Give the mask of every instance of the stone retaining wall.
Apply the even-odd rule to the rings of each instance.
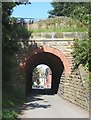
[[[79,70],[75,69],[71,74],[69,78],[70,79],[64,79],[66,78],[62,76],[62,78],[60,80],[59,88],[58,93],[61,97],[65,99],[70,101],[70,102],[75,104],[87,110],[89,110],[89,101],[88,97],[89,97],[87,93],[87,91],[83,84],[83,80],[82,82],[79,72]]]

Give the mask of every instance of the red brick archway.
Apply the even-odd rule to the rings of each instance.
[[[63,53],[55,48],[46,46],[43,46],[36,48],[29,53],[20,63],[20,66],[23,70],[25,68],[28,61],[32,59],[33,56],[39,53],[44,53],[42,52],[50,53],[58,57],[58,59],[59,57],[62,62],[63,62],[65,74],[67,76],[69,76],[71,70],[70,69],[70,65],[68,61],[68,60]]]

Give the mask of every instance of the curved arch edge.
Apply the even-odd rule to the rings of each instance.
[[[47,52],[53,54],[58,57],[59,57],[62,62],[63,62],[65,75],[66,77],[70,77],[69,76],[71,72],[71,70],[70,65],[68,60],[64,54],[65,53],[63,53],[57,49],[52,47],[45,46],[41,46],[33,50],[25,57],[24,58],[20,63],[20,65],[19,65],[21,69],[24,69],[25,68],[28,61],[35,55],[42,52]]]

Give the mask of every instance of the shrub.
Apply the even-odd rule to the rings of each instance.
[[[89,57],[91,58],[91,56],[89,56],[89,43],[89,39],[88,38],[83,40],[75,39],[74,46],[73,50],[74,49],[73,55],[75,59],[75,61],[77,65],[82,64],[84,65],[86,69],[89,69],[89,65],[88,60]]]

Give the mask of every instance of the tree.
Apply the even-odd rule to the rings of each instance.
[[[84,2],[52,2],[51,5],[52,3],[53,10],[49,11],[50,16],[48,17],[57,16],[65,16],[73,18],[78,20],[84,24],[87,25],[91,30],[91,26],[90,24],[90,28],[89,26],[91,19],[91,9],[90,5],[91,3],[87,2],[88,3]],[[90,72],[91,70],[91,49],[90,45],[91,39],[90,41],[91,37],[91,35],[90,31],[91,31],[90,29],[89,31],[89,37],[83,40],[75,40],[74,47],[74,56],[75,60],[78,65],[81,63],[85,66],[87,66],[87,70],[88,68]]]
[[[3,1],[2,6],[2,40],[3,52],[7,51],[7,49],[9,53],[10,51],[10,50],[13,45],[13,43],[11,39],[11,29],[12,31],[10,21],[10,16],[12,12],[12,10],[15,5],[14,3],[10,2],[4,3]]]
[[[13,11],[13,9],[17,4],[20,5],[18,4],[23,4],[24,1],[24,5],[26,3],[25,0],[21,3],[17,2],[2,2],[2,75],[3,81],[1,82],[5,83],[11,79],[11,70],[13,67],[12,58],[15,54],[18,49],[17,41],[16,41],[13,33],[16,25],[16,20],[17,19],[13,18],[10,17]],[[16,31],[17,33],[17,30]]]
[[[89,68],[88,63],[89,49],[89,39],[85,38],[87,39],[82,40],[76,39],[74,45],[74,53],[75,63],[76,61],[77,65],[82,64],[85,66],[86,64],[86,66],[89,70],[88,66]],[[90,57],[91,57],[91,56],[90,55]]]
[[[12,18],[10,17],[13,11],[13,8],[18,4],[19,5],[24,3],[25,5],[26,1],[28,5],[28,1],[29,0],[25,1],[27,0],[23,0],[22,2],[14,2],[16,3],[12,2],[3,2],[2,5],[2,37],[3,41],[2,42],[3,48],[3,52],[5,52],[5,51],[9,53],[10,55],[11,51],[15,51],[16,47],[16,44],[13,38],[12,37],[12,30],[13,30],[15,26],[13,26],[17,24],[14,23],[14,20],[10,19]],[[30,2],[29,3],[30,5]],[[15,21],[16,22],[16,19]]]
[[[38,80],[39,76],[39,71],[37,67],[36,67],[33,72],[33,77],[37,78]]]
[[[15,0],[15,4],[18,5],[23,4],[27,5],[25,4],[30,4],[32,3],[28,1],[30,0]]]
[[[79,20],[85,24],[89,24],[89,15],[91,11],[91,10],[90,6],[88,2],[87,3],[83,2],[52,2],[51,4],[53,8],[53,10],[49,11],[50,16],[48,17],[57,16],[65,16],[74,18]]]
[[[1,82],[8,81],[10,78],[10,70],[12,65],[11,64],[11,59],[10,61],[11,56],[13,53],[16,47],[16,45],[15,45],[13,40],[11,38],[11,29],[12,31],[10,21],[10,16],[12,12],[13,7],[15,7],[15,3],[11,2],[6,2],[8,3],[4,2],[2,4],[2,69],[3,75],[2,73],[3,81]]]

